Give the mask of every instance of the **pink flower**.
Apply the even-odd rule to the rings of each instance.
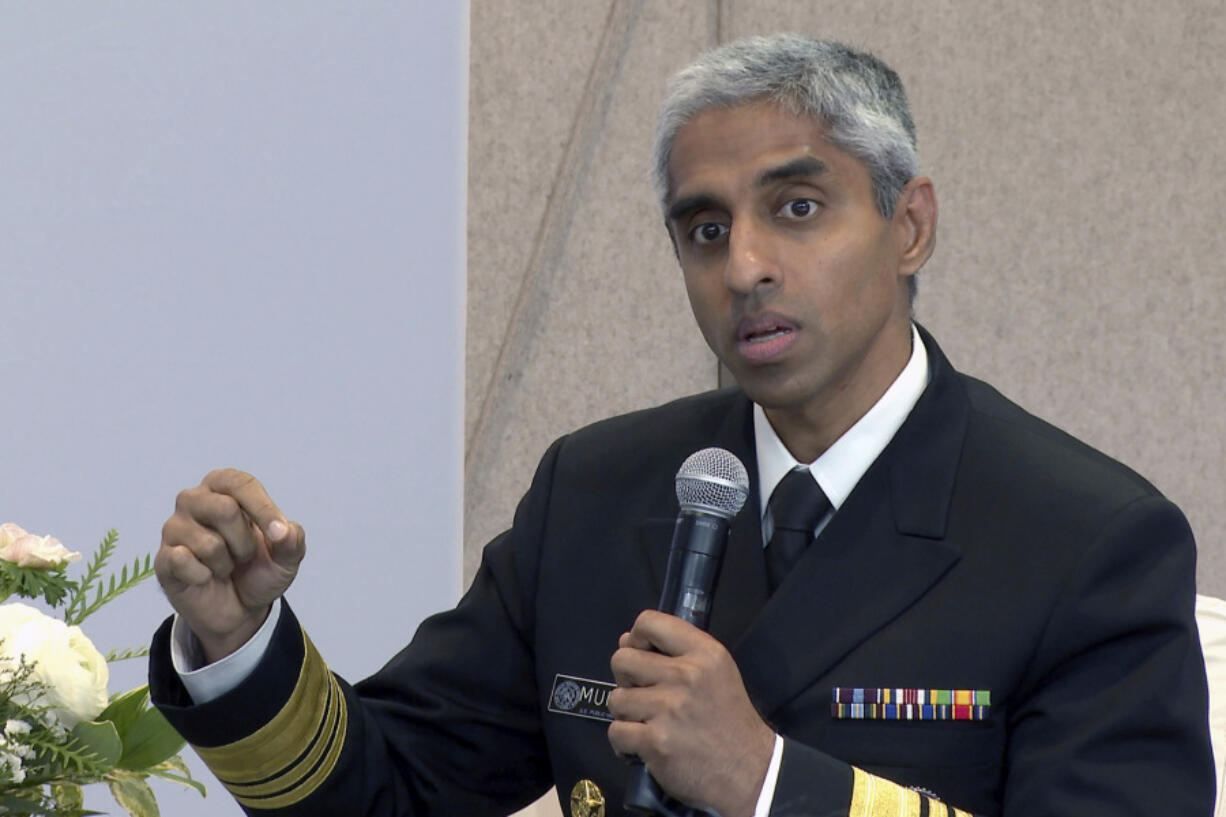
[[[0,559],[15,563],[18,567],[51,568],[73,562],[81,558],[81,553],[70,551],[52,536],[40,536],[29,533],[15,523],[4,523],[0,528]]]

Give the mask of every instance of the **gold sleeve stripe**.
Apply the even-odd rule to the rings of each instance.
[[[973,817],[970,813],[954,808],[952,810],[955,817]]]
[[[339,704],[336,708],[338,720],[326,742],[320,745],[319,758],[312,764],[305,760],[289,771],[282,781],[288,786],[278,792],[258,796],[250,792],[246,795],[232,786],[228,786],[241,805],[263,809],[278,809],[294,805],[309,796],[332,774],[340,755],[347,730],[347,708],[338,685],[333,680],[334,692]]]
[[[339,688],[330,684],[329,697],[325,719],[312,743],[306,752],[285,766],[282,772],[260,781],[245,784],[227,780],[223,781],[236,797],[258,798],[271,796],[299,785],[303,779],[309,776],[336,744],[332,738],[336,735],[342,707],[333,704],[330,699],[341,694]]]
[[[330,672],[304,632],[304,658],[296,684],[286,704],[269,722],[252,734],[233,743],[213,748],[196,747],[196,751],[219,778],[237,783],[251,783],[278,774],[287,763],[305,751],[323,723],[328,699]]]
[[[203,760],[243,805],[264,809],[281,808],[296,803],[311,794],[333,771],[343,746],[348,720],[347,706],[340,686],[304,632],[304,660],[294,689],[285,705],[265,726],[241,740],[219,747],[194,747]]]
[[[853,766],[853,786],[849,817],[921,817],[921,797],[917,792],[866,772]]]

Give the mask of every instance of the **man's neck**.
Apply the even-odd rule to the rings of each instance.
[[[850,373],[830,384],[821,398],[796,407],[764,408],[766,416],[775,432],[793,457],[800,463],[813,462],[860,420],[882,397],[902,372],[912,355],[912,325],[908,321],[905,334],[882,350],[884,363],[868,367],[875,373],[872,378],[856,377],[863,371]]]
[[[760,406],[754,406],[754,432],[761,506],[765,508],[766,500],[784,475],[798,465],[808,466],[835,509],[839,508],[866,470],[885,448],[909,415],[928,383],[930,361],[923,343],[913,328],[915,340],[911,356],[902,372],[888,388],[883,396],[850,428],[813,460],[799,460],[790,453]]]

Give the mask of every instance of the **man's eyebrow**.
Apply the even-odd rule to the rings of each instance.
[[[758,187],[765,187],[775,182],[799,178],[810,178],[820,176],[830,171],[828,166],[818,158],[810,156],[804,156],[769,169],[760,174],[756,183]]]
[[[766,170],[759,175],[755,183],[758,188],[766,187],[775,182],[793,179],[818,177],[830,171],[828,165],[816,157],[803,156]],[[694,212],[706,209],[717,209],[722,206],[718,200],[710,194],[699,193],[678,199],[668,207],[666,216],[669,221],[678,222]]]
[[[678,199],[667,208],[667,219],[671,222],[679,222],[692,213],[705,209],[714,209],[720,206],[717,200],[709,194],[701,193]]]

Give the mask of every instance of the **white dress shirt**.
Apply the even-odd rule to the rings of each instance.
[[[928,356],[916,329],[912,325],[912,353],[904,369],[878,401],[815,461],[805,464],[797,462],[775,432],[761,407],[754,404],[753,416],[764,543],[768,542],[774,526],[766,511],[769,497],[783,477],[796,467],[807,467],[831,503],[832,509],[816,526],[815,533],[820,532],[902,425],[928,384]],[[261,629],[235,653],[204,667],[201,648],[193,633],[176,616],[172,630],[171,647],[173,664],[193,701],[203,705],[237,686],[254,670],[270,642],[280,614],[281,602],[278,598]],[[753,817],[767,817],[772,802],[782,758],[783,739],[776,735],[772,756]]]
[[[770,496],[786,474],[796,468],[807,468],[830,502],[832,508],[816,525],[815,534],[820,532],[845,501],[861,478],[894,436],[912,410],[928,383],[928,355],[917,330],[912,325],[912,353],[906,366],[878,401],[850,428],[812,463],[799,463],[787,449],[772,427],[761,406],[754,404],[753,415],[763,542],[768,543],[773,530],[773,522],[766,510]],[[767,817],[772,803],[782,758],[783,738],[777,734],[772,755],[753,817]]]

